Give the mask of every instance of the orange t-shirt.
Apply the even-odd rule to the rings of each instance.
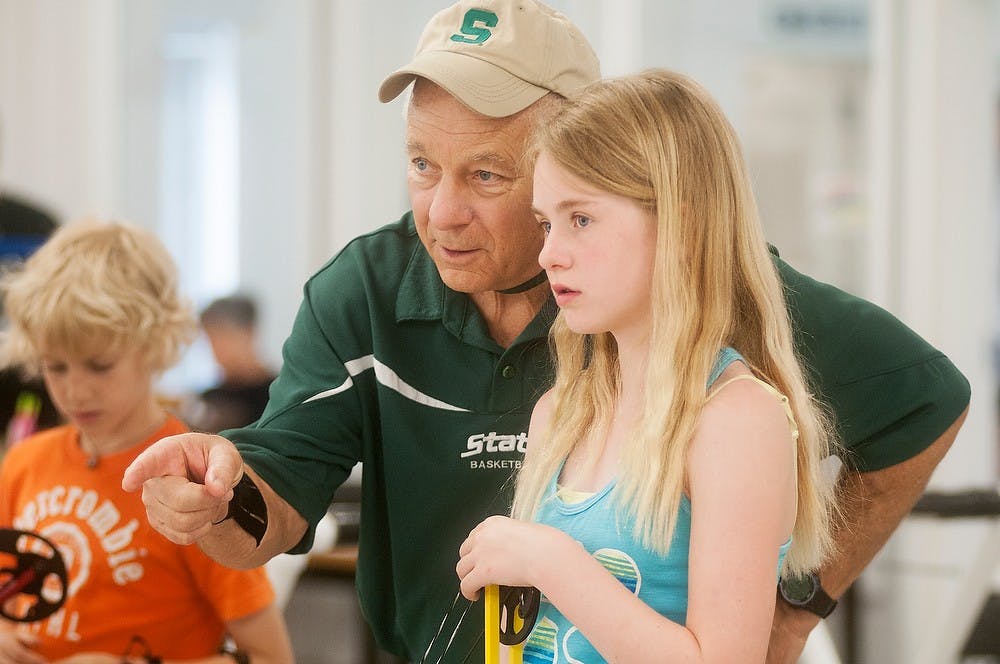
[[[121,655],[134,635],[143,637],[155,657],[182,659],[207,656],[217,651],[225,631],[225,622],[255,613],[273,603],[274,593],[263,568],[246,571],[231,570],[213,561],[196,546],[176,546],[149,526],[140,493],[128,494],[120,489],[124,470],[139,453],[160,438],[186,431],[185,425],[172,416],[152,437],[128,450],[100,458],[96,466],[89,469],[75,426],[65,426],[43,431],[19,443],[8,452],[0,468],[0,526],[35,532],[52,541],[63,555],[69,576],[68,595],[64,606],[47,619],[17,627],[40,636],[39,654],[52,661],[75,653],[97,651]]]

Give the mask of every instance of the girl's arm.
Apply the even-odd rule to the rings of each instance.
[[[692,511],[687,628],[698,640],[702,661],[764,662],[773,618],[779,546],[788,540],[795,522],[797,486],[794,440],[782,405],[756,381],[740,380],[725,387],[706,406],[688,461]]]
[[[692,518],[689,602],[686,627],[659,615],[616,580],[580,545],[563,532],[547,526],[492,516],[474,529],[462,547],[458,571],[466,597],[474,597],[485,584],[535,585],[610,662],[763,662],[774,608],[778,549],[792,530],[795,508],[794,445],[784,411],[774,397],[752,381],[736,381],[713,398],[703,412],[689,455],[688,471]]]

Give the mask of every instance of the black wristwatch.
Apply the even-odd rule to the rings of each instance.
[[[802,576],[794,576],[782,577],[778,584],[779,593],[786,602],[795,607],[809,611],[822,618],[829,616],[837,606],[837,601],[833,599],[824,591],[816,574],[810,572]]]

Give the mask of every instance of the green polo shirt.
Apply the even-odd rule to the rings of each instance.
[[[508,511],[512,479],[523,453],[531,408],[552,379],[546,334],[557,309],[551,300],[508,349],[491,340],[485,321],[467,296],[446,288],[417,236],[409,213],[395,223],[354,240],[308,281],[292,333],[285,344],[283,368],[271,388],[269,405],[258,424],[225,433],[264,480],[315,526],[324,514],[335,491],[359,460],[364,464],[357,586],[364,612],[381,647],[417,661],[440,628],[433,661],[454,630],[466,602],[456,604],[458,545],[486,515]],[[968,384],[947,360],[882,310],[797,274],[779,261],[808,361],[821,378],[817,388],[838,410],[843,430],[863,469],[880,468],[911,456],[932,442],[959,414],[968,400]],[[464,617],[446,661],[460,661],[482,631],[482,611],[476,606]],[[307,551],[314,534],[310,531],[292,552]]]
[[[776,264],[785,287],[785,295],[792,321],[797,349],[814,393],[829,407],[835,417],[841,440],[848,450],[846,462],[862,471],[879,470],[913,457],[932,443],[951,425],[970,402],[970,384],[948,358],[882,308],[797,272],[777,257]]]

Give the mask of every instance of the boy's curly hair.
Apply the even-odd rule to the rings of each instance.
[[[186,345],[195,337],[196,324],[191,305],[179,294],[177,269],[162,243],[151,232],[124,223],[85,219],[62,227],[20,267],[0,277],[7,328],[0,337],[0,366],[18,367],[29,377],[38,373],[40,356],[52,349],[82,357],[135,344],[141,349],[149,367],[158,374],[175,363]]]

